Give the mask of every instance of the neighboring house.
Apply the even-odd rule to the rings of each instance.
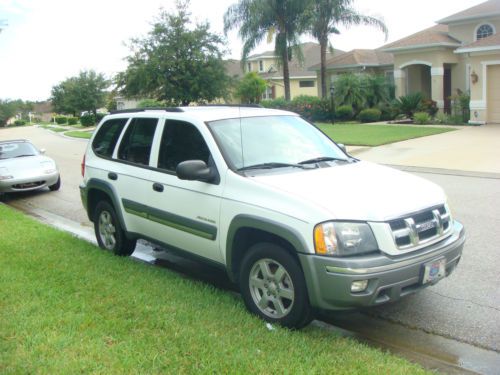
[[[303,56],[303,61],[299,61],[298,57],[293,57],[289,63],[291,99],[300,95],[305,95],[318,96],[318,80],[316,74],[308,69],[311,66],[317,64],[320,60],[320,46],[316,43],[309,42],[300,45]],[[245,73],[252,71],[258,72],[261,77],[267,80],[269,85],[262,99],[273,99],[285,96],[283,74],[282,68],[278,62],[278,58],[273,51],[269,51],[262,53],[253,55],[248,57],[245,66]],[[333,56],[341,55],[344,52],[340,50],[334,50],[333,53],[327,52],[327,59]]]
[[[382,47],[381,50],[394,55],[394,76],[397,96],[419,91],[436,102],[439,108],[448,113],[450,112],[450,96],[458,92],[470,92],[471,123],[500,123],[500,0],[490,0],[438,21],[437,25]]]
[[[137,99],[121,97],[117,97],[115,98],[116,104],[116,109],[119,110],[132,109],[137,108],[139,102],[145,99],[141,98]]]
[[[54,112],[54,110],[51,102],[49,101],[45,101],[43,102],[38,102],[33,104],[33,108],[32,113],[36,118],[38,118],[42,121],[46,122],[50,122],[53,116]]]
[[[393,58],[392,54],[384,52],[380,50],[358,49],[353,50],[331,58],[326,61],[327,79],[327,87],[334,86],[335,77],[341,74],[349,73],[360,74],[366,73],[369,74],[377,74],[386,76],[388,81],[393,82]],[[320,72],[321,64],[317,64],[310,67],[309,70],[316,71],[317,77],[317,81],[320,82]],[[317,94],[320,95],[319,87]]]

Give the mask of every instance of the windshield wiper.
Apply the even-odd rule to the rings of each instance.
[[[292,167],[304,169],[312,169],[316,167],[306,167],[305,165],[299,164],[288,163],[274,162],[269,162],[267,163],[262,163],[239,168],[238,171],[250,170],[255,169],[269,169],[287,167]]]
[[[16,158],[23,157],[36,156],[35,154],[24,154],[20,155],[14,157]]]
[[[348,159],[332,157],[319,157],[311,159],[299,162],[298,164],[302,165],[303,164],[317,163],[327,161],[342,161],[346,162],[350,161]]]

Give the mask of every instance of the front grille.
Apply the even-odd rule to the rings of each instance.
[[[15,189],[23,190],[21,189],[28,189],[37,187],[41,186],[45,184],[45,181],[35,181],[37,182],[33,182],[18,184],[13,185],[11,186]]]
[[[450,215],[445,206],[441,206],[432,208],[393,220],[389,222],[391,228],[394,241],[398,249],[402,250],[406,250],[420,246],[438,239],[448,234],[450,227]]]

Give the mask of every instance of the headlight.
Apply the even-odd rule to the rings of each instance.
[[[372,252],[378,250],[378,246],[370,227],[367,223],[345,222],[326,222],[315,226],[314,233],[315,252],[320,255],[339,256],[349,256]]]
[[[0,167],[0,180],[3,180],[12,179],[13,177],[9,172],[7,168],[5,167]]]
[[[50,161],[43,161],[42,163],[41,161],[42,168],[44,173],[49,174],[56,172],[56,168],[55,163],[54,163]]]

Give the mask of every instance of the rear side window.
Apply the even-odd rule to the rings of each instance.
[[[144,165],[148,165],[152,146],[153,139],[158,122],[158,118],[134,118],[129,125],[121,142],[118,154],[118,159],[134,163]]]
[[[177,165],[181,162],[188,160],[204,160],[208,165],[210,155],[209,150],[201,134],[195,126],[187,122],[172,120],[166,122],[161,141],[158,163],[158,168],[175,172]]]
[[[113,153],[116,143],[124,127],[128,120],[127,118],[122,118],[120,119],[112,119],[105,122],[99,129],[93,141],[92,146],[95,153],[100,156],[107,157],[111,157]]]

